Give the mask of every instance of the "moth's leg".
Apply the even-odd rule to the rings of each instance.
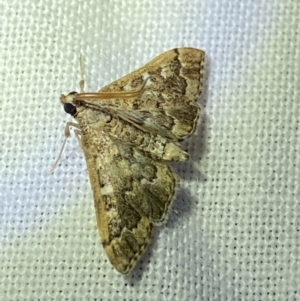
[[[81,133],[80,129],[79,124],[72,122],[68,122],[66,123],[65,132],[65,138],[61,148],[58,156],[55,162],[49,171],[49,173],[53,173],[53,172],[57,166],[58,163],[61,158],[63,150],[65,146],[67,139],[71,136],[70,129],[71,127],[75,127],[76,129],[74,132],[79,142],[80,146],[82,146],[81,140],[79,137],[79,133]]]
[[[79,130],[80,132],[80,127],[78,123],[71,122],[67,122],[65,128],[65,137],[66,139],[71,136],[70,129],[72,127],[76,128],[78,132]],[[74,133],[76,131],[75,129]]]
[[[82,149],[81,131],[82,130],[77,129],[75,130],[74,131],[75,137],[76,137],[79,144]]]
[[[84,66],[83,57],[80,53],[79,59],[80,71],[81,79],[79,83],[80,91],[80,93],[83,93],[84,91],[84,87],[85,83],[84,79],[85,73]]]

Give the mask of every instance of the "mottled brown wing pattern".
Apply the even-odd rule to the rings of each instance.
[[[125,110],[118,110],[117,115],[125,120],[131,122],[134,126],[138,127],[147,132],[158,134],[170,140],[181,141],[186,138],[190,136],[194,133],[198,121],[199,113],[199,107],[195,104],[188,104],[180,106],[174,108],[157,110]]]
[[[198,49],[185,47],[187,48],[179,48],[167,51],[158,56],[142,67],[132,72],[104,87],[99,91],[130,91],[139,87],[146,78],[150,77],[150,84],[146,86],[142,98],[138,97],[133,99],[108,101],[108,105],[116,106],[120,108],[124,107],[126,110],[135,109],[147,109],[145,110],[161,108],[165,109],[177,107],[187,103],[191,103],[195,104],[203,88],[203,80],[205,57],[205,52]]]
[[[169,166],[155,161],[141,153],[138,149],[114,142],[104,136],[95,145],[93,137],[89,133],[83,137],[85,151],[94,197],[98,226],[103,245],[111,262],[119,272],[125,274],[134,268],[139,257],[143,254],[151,240],[152,224],[158,224],[164,220],[171,202],[174,196],[178,179],[177,175],[173,173]]]
[[[160,55],[147,64],[135,71],[108,85],[101,89],[100,92],[115,91],[130,91],[139,87],[147,78],[147,83],[141,96],[129,99],[116,99],[105,102],[101,101],[111,107],[117,107],[116,114],[123,117],[147,131],[155,132],[173,140],[181,140],[188,137],[194,133],[197,124],[199,113],[199,108],[197,100],[202,91],[205,56],[204,52],[198,49],[192,48],[181,48],[168,51]]]
[[[202,89],[204,61],[205,55],[203,51],[192,48],[180,48],[165,52],[141,68],[125,76],[100,90],[102,92],[115,92],[136,90],[143,85],[142,93],[130,98],[96,99],[90,100],[82,99],[73,93],[61,98],[65,111],[75,117],[79,125],[82,145],[86,158],[94,196],[97,223],[102,242],[110,261],[119,272],[125,274],[131,271],[150,243],[153,224],[158,224],[164,221],[175,194],[178,181],[178,177],[165,162],[175,162],[187,160],[188,154],[179,148],[179,142],[194,133],[198,121],[199,109],[196,101]]]

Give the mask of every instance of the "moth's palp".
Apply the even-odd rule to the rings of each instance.
[[[137,90],[128,91],[106,92],[93,92],[89,93],[89,92],[82,93],[78,93],[74,98],[75,100],[82,99],[104,99],[123,98],[131,98],[140,96],[144,91],[145,86],[147,82],[150,77],[147,77],[144,81],[141,87]]]

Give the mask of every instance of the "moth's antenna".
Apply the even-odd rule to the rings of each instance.
[[[84,79],[85,73],[84,67],[84,63],[82,54],[80,54],[79,57],[80,73],[81,79],[79,83],[80,89],[80,93],[83,93],[84,91],[84,87],[85,83]]]

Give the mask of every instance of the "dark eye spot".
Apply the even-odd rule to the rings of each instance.
[[[77,109],[76,108],[73,104],[69,103],[65,103],[64,106],[64,108],[65,112],[73,116],[77,113]]]

